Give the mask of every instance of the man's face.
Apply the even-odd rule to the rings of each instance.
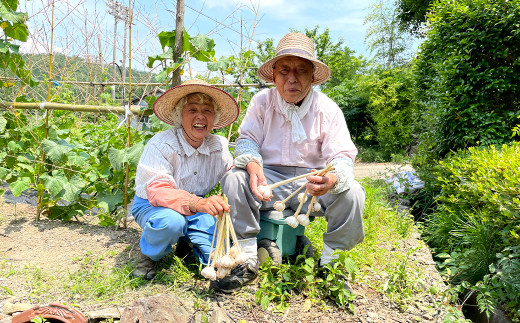
[[[276,63],[273,72],[273,78],[277,89],[283,99],[289,103],[298,103],[302,101],[310,90],[313,79],[313,67],[310,61],[299,57],[291,56],[290,56],[279,59]]]

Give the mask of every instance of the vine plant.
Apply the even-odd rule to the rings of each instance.
[[[30,71],[25,68],[25,63],[22,57],[19,53],[19,45],[14,44],[14,41],[18,41],[25,42],[29,34],[26,23],[28,14],[24,13],[16,12],[18,5],[18,0],[0,0],[0,26],[3,31],[3,35],[0,35],[0,69],[5,71],[8,70],[13,74],[24,84],[28,84],[31,86],[38,84],[31,77]],[[0,88],[12,86],[13,82],[8,82],[4,79],[0,79]]]
[[[93,124],[85,122],[72,112],[58,112],[53,114],[47,138],[44,138],[44,126],[42,118],[31,114],[22,114],[17,111],[7,111],[0,116],[0,180],[5,181],[14,196],[19,196],[24,192],[33,197],[36,190],[42,197],[41,205],[45,215],[50,218],[66,220],[83,218],[90,221],[89,215],[96,214],[102,225],[115,225],[122,212],[125,170],[127,163],[133,175],[146,140],[150,137],[154,129],[132,132],[133,139],[136,144],[130,147],[125,146],[127,131],[123,128],[117,128],[118,120],[114,115],[108,115],[104,124]],[[41,162],[39,152],[41,148],[45,153],[45,161]],[[128,189],[128,195],[133,196],[134,190]]]

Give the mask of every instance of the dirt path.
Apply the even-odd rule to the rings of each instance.
[[[356,163],[354,166],[354,174],[356,179],[361,179],[365,177],[378,178],[387,178],[393,175],[402,171],[410,171],[414,169],[408,164],[384,163]]]

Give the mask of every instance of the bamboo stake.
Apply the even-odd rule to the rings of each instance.
[[[82,85],[97,86],[109,86],[114,85],[125,86],[130,84],[127,82],[114,82],[116,81],[98,82],[76,81],[59,80],[58,83],[61,84]],[[274,83],[270,83],[260,84],[256,83],[248,84],[239,84],[234,83],[228,84],[217,83],[219,84],[211,84],[212,87],[231,88],[249,87],[254,88],[266,86],[266,87],[270,87],[274,86]],[[136,86],[157,86],[159,87],[168,85],[164,83],[140,82],[136,82],[131,85]],[[17,78],[5,77],[0,77],[1,80],[6,81],[18,82],[19,80]],[[46,82],[52,84],[53,80]]]
[[[29,102],[31,103],[23,102],[0,102],[0,108],[3,109],[25,109],[29,110],[34,109],[59,110],[67,111],[82,112],[103,113],[107,113],[124,114],[127,108],[120,106],[107,106],[85,105],[78,105],[68,104],[49,102]],[[141,111],[139,106],[135,105],[130,108],[130,113],[137,115],[149,115],[153,114],[152,109]]]
[[[54,22],[54,13],[55,5],[54,0],[52,0],[51,29],[51,38],[49,56],[49,80],[52,79],[53,50]],[[36,220],[39,221],[42,210],[42,206],[41,205],[42,201],[43,191],[38,190],[37,205]],[[49,118],[52,110],[46,110],[45,122],[44,139],[48,138]],[[48,86],[47,101],[51,101],[51,84],[49,81]],[[45,157],[45,153],[42,148],[41,160],[43,164]],[[39,186],[41,185],[41,174],[37,174],[38,178]]]
[[[129,0],[128,13],[129,39],[128,43],[129,49],[129,79],[128,102],[128,111],[131,107],[132,87],[132,52],[131,48],[132,32],[132,14],[131,0]],[[129,175],[129,163],[127,162],[125,166],[125,177],[123,209],[124,214],[123,221],[123,228],[127,228],[128,197]],[[126,144],[128,149],[131,145],[131,125],[132,113],[125,112],[125,116],[127,119],[127,140]]]

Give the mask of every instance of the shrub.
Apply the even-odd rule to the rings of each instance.
[[[425,237],[441,258],[445,259],[440,269],[445,269],[454,283],[465,281],[475,284],[482,285],[480,281],[491,282],[495,292],[503,287],[502,298],[494,298],[510,307],[511,301],[518,306],[518,296],[504,292],[519,287],[517,277],[508,275],[518,275],[518,250],[511,252],[512,248],[520,245],[520,165],[520,141],[499,147],[479,148],[473,147],[465,151],[450,156],[438,164],[432,172],[437,177],[430,185],[440,193],[436,196],[437,208],[431,215],[425,226]],[[504,255],[517,254],[512,259],[508,258]]]

